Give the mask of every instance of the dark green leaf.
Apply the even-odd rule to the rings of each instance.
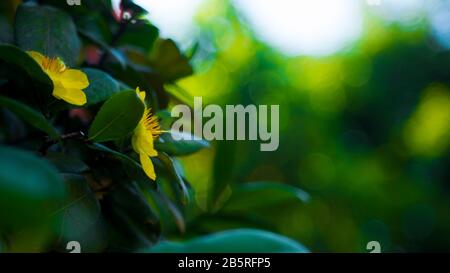
[[[59,153],[51,152],[46,155],[46,159],[50,161],[61,173],[65,173],[78,174],[85,172],[89,170],[89,166],[88,166],[80,159],[73,156],[62,153]]]
[[[309,252],[306,248],[299,243],[286,237],[273,233],[265,231],[252,229],[237,229],[217,233],[200,237],[184,242],[170,242],[166,241],[160,243],[154,247],[146,250],[140,252],[165,253],[302,253]]]
[[[166,152],[167,154],[176,156],[187,155],[197,152],[202,149],[209,147],[209,142],[201,139],[194,139],[193,135],[186,133],[170,132],[172,133],[166,133],[161,135],[158,140],[155,144],[156,149],[160,151]],[[182,135],[183,140],[174,140],[172,135]]]
[[[98,143],[96,143],[87,146],[89,147],[96,150],[101,151],[112,154],[114,157],[121,161],[125,164],[136,169],[138,169],[142,170],[142,169],[141,165],[134,160],[128,156],[124,154],[111,149],[103,145]]]
[[[108,100],[104,104],[97,114],[89,131],[89,139],[95,142],[100,142],[119,139],[124,137],[131,133],[136,127],[143,115],[145,107],[143,103],[137,95],[135,91],[126,91],[114,95]]]
[[[145,52],[149,52],[157,38],[159,34],[159,30],[154,26],[145,20],[139,20],[133,24],[128,24],[125,32],[120,37],[117,44],[121,46],[133,46],[143,50]]]
[[[110,98],[114,94],[119,92],[120,90],[118,82],[109,75],[103,71],[91,68],[82,69],[86,74],[89,80],[89,85],[84,91],[87,97],[87,106],[96,104],[104,101]]]
[[[31,50],[39,52],[50,57],[60,57],[70,66],[75,66],[81,47],[81,43],[77,34],[75,25],[69,15],[62,10],[49,6],[40,6],[30,3],[19,5],[16,15],[15,24],[15,36],[17,44],[24,50]]]
[[[37,222],[47,221],[61,204],[66,196],[66,189],[55,168],[45,161],[28,152],[8,147],[0,147],[0,226],[7,228],[13,228],[21,226],[30,225]]]
[[[214,160],[214,182],[209,190],[208,199],[208,203],[209,209],[214,211],[218,209],[222,206],[224,199],[232,184],[236,183],[233,171],[234,167],[234,164],[236,164],[236,142],[232,141],[226,141],[222,142],[216,142],[216,154],[221,156],[216,156]]]
[[[25,121],[32,126],[47,133],[51,138],[55,140],[59,139],[59,133],[42,114],[36,111],[25,104],[5,97],[0,96],[0,107],[5,107]]]
[[[0,44],[0,60],[4,61],[9,64],[15,65],[24,71],[34,80],[41,83],[46,86],[49,92],[50,93],[53,88],[53,84],[51,80],[48,76],[34,60],[30,55],[18,48],[12,45]]]
[[[80,175],[68,174],[64,174],[63,177],[65,182],[69,189],[70,197],[64,205],[58,212],[62,217],[62,222],[59,231],[59,249],[66,252],[65,247],[69,241],[78,241],[82,247],[81,252],[97,252],[101,251],[106,247],[105,242],[105,232],[103,229],[100,205],[94,194],[90,189],[84,177]]]
[[[146,184],[151,183],[151,185],[155,185],[153,181],[150,180],[143,170],[141,165],[136,161],[132,158],[127,155],[109,148],[103,145],[98,143],[93,143],[95,144],[88,145],[89,148],[107,153],[111,155],[122,163],[128,176],[136,181],[140,183],[144,183]]]
[[[108,215],[108,219],[112,224],[111,226],[115,239],[112,246],[122,251],[151,245],[159,238],[160,232],[160,225],[158,217],[151,207],[138,187],[135,183],[123,183],[114,188],[105,198],[103,203]]]
[[[182,203],[186,204],[189,203],[189,193],[186,185],[182,177],[178,171],[175,167],[173,160],[166,154],[162,152],[158,153],[158,157],[165,166],[165,167],[167,171],[173,179],[174,179],[181,190],[182,194],[181,199]]]

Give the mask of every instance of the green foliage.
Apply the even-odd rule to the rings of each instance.
[[[47,133],[52,139],[57,140],[59,137],[59,133],[45,117],[40,113],[31,108],[25,104],[19,102],[5,97],[0,96],[0,106],[1,106],[13,112],[19,117],[28,123],[32,126]]]
[[[160,243],[162,238],[171,239],[200,234],[204,231],[222,231],[223,226],[213,224],[225,214],[248,221],[258,209],[281,205],[287,202],[302,203],[307,195],[294,187],[273,183],[258,183],[240,186],[238,179],[233,180],[229,169],[218,168],[231,164],[229,156],[216,161],[217,171],[209,200],[216,210],[204,210],[197,205],[198,197],[177,157],[182,156],[186,159],[203,151],[212,152],[210,143],[203,140],[173,140],[170,130],[171,121],[168,105],[179,102],[177,96],[165,89],[167,85],[194,73],[190,61],[172,40],[159,38],[159,30],[143,17],[148,12],[132,1],[122,1],[122,7],[131,12],[131,19],[113,17],[111,1],[105,0],[84,1],[82,6],[68,6],[65,1],[49,0],[20,2],[7,0],[7,8],[0,11],[0,127],[0,252],[50,251],[65,252],[68,241],[79,241],[83,252],[123,251],[134,252],[143,249],[156,252],[240,251],[291,252],[305,252],[304,247],[282,236],[256,230],[236,230],[191,240],[184,243]],[[62,101],[52,92],[63,85],[49,70],[49,59],[43,69],[26,51],[36,51],[50,58],[62,58],[69,68],[85,74],[90,85],[82,90],[86,95],[87,103],[78,107]],[[153,142],[158,155],[151,158],[157,176],[154,182],[144,172],[137,153],[132,149],[131,138],[147,107],[159,116],[164,133]],[[135,91],[136,86],[146,91],[146,102],[142,102]],[[69,78],[65,84],[73,86],[77,79]],[[231,146],[219,146],[219,152],[232,148]],[[205,219],[215,219],[210,226]]]
[[[0,59],[10,65],[13,65],[23,70],[33,80],[43,84],[47,87],[41,91],[49,90],[53,85],[50,79],[47,75],[33,59],[26,53],[21,50],[15,46],[6,44],[2,44],[0,47]]]
[[[172,135],[176,134],[180,135],[182,133],[176,132],[172,132],[170,133],[164,134],[159,138],[159,142],[156,142],[156,147],[158,150],[166,152],[170,155],[177,156],[188,155],[199,151],[202,149],[209,147],[209,143],[207,141],[200,139],[194,139],[194,136],[187,133],[184,133],[183,139],[175,141],[172,136]]]
[[[106,244],[105,228],[101,214],[101,209],[100,204],[92,191],[89,187],[86,180],[82,175],[72,174],[63,174],[62,176],[65,183],[68,188],[69,196],[64,205],[58,210],[58,214],[62,217],[57,231],[58,237],[57,245],[59,250],[63,251],[69,241],[78,241],[83,247],[83,252],[100,252],[106,248]]]
[[[123,138],[130,134],[136,127],[143,115],[145,107],[135,91],[127,91],[111,96],[105,103],[99,111],[89,130],[89,139],[96,142],[101,142]]]
[[[23,228],[38,223],[46,222],[61,205],[64,200],[66,193],[66,186],[61,180],[55,168],[48,163],[29,152],[24,151],[14,148],[1,146],[0,149],[0,182],[0,212],[0,229],[11,231],[15,229]]]
[[[237,229],[204,236],[193,239],[182,243],[176,242],[162,242],[157,246],[148,250],[142,250],[142,252],[162,253],[305,253],[309,251],[306,248],[300,244],[290,239],[280,235],[264,231],[249,229]]]
[[[30,50],[37,51],[47,56],[54,57],[59,57],[64,60],[67,64],[72,66],[76,64],[81,45],[76,30],[75,26],[70,16],[63,11],[50,6],[36,6],[32,4],[22,4],[17,10],[15,22],[15,35],[18,46],[24,50]]]
[[[224,211],[233,212],[239,211],[244,212],[247,210],[251,210],[271,207],[295,200],[302,202],[307,202],[309,198],[309,195],[300,189],[286,184],[271,182],[251,182],[238,185],[232,188],[232,194],[222,209]]]
[[[193,71],[191,66],[190,66],[187,58],[181,54],[175,43],[171,40],[159,39],[155,45],[150,57],[150,61],[154,67],[157,72],[162,76],[164,80],[170,82],[183,77],[190,75]]]
[[[120,92],[120,88],[119,84],[116,80],[106,73],[100,70],[91,68],[86,68],[82,70],[84,71],[89,79],[89,86],[85,89],[85,93],[87,97],[87,105],[94,105],[104,101],[108,99],[114,94]]]

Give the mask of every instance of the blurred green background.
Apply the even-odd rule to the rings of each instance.
[[[224,104],[280,104],[280,146],[276,152],[260,152],[258,141],[215,141],[212,148],[182,159],[186,175],[195,190],[197,204],[204,213],[201,217],[192,217],[187,226],[187,234],[192,236],[235,227],[257,227],[272,230],[300,241],[313,252],[367,252],[366,245],[369,241],[380,241],[383,252],[412,251],[448,251],[450,243],[449,157],[450,121],[450,1],[393,0],[297,1],[230,1],[208,0],[158,1],[135,1],[150,11],[150,21],[162,30],[161,35],[175,39],[187,52],[192,52],[195,74],[166,88],[192,104],[191,96],[202,96],[204,103]],[[230,186],[250,181],[276,181],[301,187],[310,195],[309,202],[253,211],[271,219],[269,227],[259,223],[227,218],[224,212],[212,215],[218,205],[229,196]]]

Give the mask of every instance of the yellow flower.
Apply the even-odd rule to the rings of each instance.
[[[160,128],[157,118],[153,116],[150,109],[146,107],[143,115],[137,126],[134,131],[132,138],[132,146],[135,152],[139,154],[141,164],[145,172],[150,179],[154,180],[156,179],[156,175],[152,161],[149,157],[154,157],[158,155],[157,151],[154,148],[154,140],[163,132]],[[146,94],[145,91],[140,91],[139,86],[136,91],[141,100],[145,103],[145,98]]]
[[[73,69],[69,69],[60,58],[50,58],[34,51],[28,51],[27,53],[38,63],[45,73],[49,76],[53,83],[54,87],[53,92],[53,96],[75,105],[83,105],[87,102],[86,96],[82,89],[84,89],[90,85],[86,74],[79,70]]]

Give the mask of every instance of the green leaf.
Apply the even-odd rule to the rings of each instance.
[[[70,174],[64,174],[63,178],[69,189],[70,198],[67,199],[65,204],[57,212],[63,217],[59,226],[58,235],[58,239],[59,250],[66,252],[65,247],[69,241],[78,241],[82,246],[81,252],[101,252],[106,246],[105,232],[102,220],[100,205],[94,194],[89,187],[84,177],[80,175]]]
[[[248,211],[259,208],[271,207],[292,201],[297,201],[301,203],[309,201],[309,195],[301,189],[286,184],[274,182],[251,182],[237,185],[232,188],[232,194],[222,209],[222,211],[230,212],[235,211]]]
[[[189,241],[183,242],[174,242],[164,241],[152,248],[140,251],[140,252],[161,253],[303,253],[310,252],[303,245],[289,238],[273,233],[265,231],[253,229],[235,229],[195,238]]]
[[[89,148],[96,150],[101,151],[112,154],[112,155],[123,163],[133,168],[137,169],[142,170],[142,169],[141,165],[134,160],[128,156],[124,154],[111,149],[103,145],[98,143],[95,143],[91,145],[88,145]]]
[[[65,63],[71,66],[75,66],[81,47],[81,43],[77,35],[76,27],[71,18],[65,11],[49,6],[27,3],[19,6],[17,10],[15,22],[15,33],[16,43],[24,50],[31,50],[39,52],[50,57],[59,57],[63,59]]]
[[[210,210],[214,211],[220,208],[223,204],[224,197],[227,197],[228,191],[230,190],[230,186],[236,183],[235,175],[232,170],[235,168],[236,160],[236,155],[237,143],[234,141],[224,141],[222,142],[217,142],[215,146],[216,152],[216,156],[214,160],[214,168],[213,181],[214,181],[209,189],[208,198],[208,205]]]
[[[49,219],[64,200],[66,196],[66,189],[55,168],[47,162],[28,152],[12,148],[0,146],[0,228],[12,229],[20,227],[29,226],[41,222],[48,221]]]
[[[136,183],[123,183],[118,185],[107,195],[106,195],[102,204],[105,209],[109,212],[108,219],[115,224],[111,226],[115,239],[112,245],[122,251],[125,249],[134,249],[151,245],[160,238],[160,223],[157,214],[155,213]]]
[[[164,191],[158,188],[157,190],[153,190],[148,191],[149,196],[149,200],[152,200],[154,204],[158,209],[159,214],[161,219],[161,224],[164,232],[171,233],[177,231],[182,234],[186,232],[186,224],[184,216],[182,211],[166,194]],[[160,175],[156,183],[163,182],[170,182],[162,179]]]
[[[89,144],[88,147],[94,150],[101,151],[107,153],[111,155],[122,163],[128,176],[138,182],[142,184],[142,183],[154,186],[156,186],[156,184],[148,178],[144,171],[139,163],[132,158],[127,155],[109,148],[99,143],[95,143],[93,144]]]
[[[123,138],[133,131],[142,117],[144,112],[145,107],[143,103],[137,95],[135,91],[125,91],[114,95],[104,103],[94,120],[89,132],[89,139],[95,142],[101,142]]]
[[[86,73],[89,80],[89,85],[84,91],[87,97],[87,106],[96,104],[104,101],[108,99],[113,95],[119,92],[120,88],[118,82],[109,75],[101,70],[90,68],[81,69]]]
[[[133,46],[143,50],[145,52],[149,52],[157,38],[159,34],[159,30],[154,26],[145,20],[138,20],[133,24],[128,24],[125,32],[120,37],[117,44],[121,46]]]
[[[1,96],[0,97],[0,106],[8,109],[15,114],[32,126],[47,133],[51,138],[55,140],[59,139],[59,134],[58,132],[43,115],[27,105],[17,101]]]
[[[0,60],[4,61],[9,64],[15,65],[24,71],[34,80],[46,86],[50,94],[53,88],[53,84],[51,80],[48,76],[35,61],[31,56],[17,47],[10,45],[0,44]]]
[[[51,152],[46,154],[46,159],[48,160],[62,173],[80,174],[81,173],[89,171],[89,166],[88,166],[80,159],[63,153],[59,153]]]
[[[205,140],[201,139],[194,139],[193,135],[187,133],[172,132],[166,133],[161,135],[158,140],[155,144],[157,150],[165,152],[170,155],[177,156],[188,155],[197,152],[202,149],[209,147],[209,142]],[[174,140],[172,135],[178,135],[179,138],[183,138],[180,140]]]
[[[177,184],[180,188],[182,193],[182,197],[181,200],[183,204],[188,204],[190,200],[189,201],[190,198],[188,190],[186,185],[181,175],[174,165],[174,161],[166,154],[163,152],[158,153],[158,157],[165,166],[166,169],[170,176],[175,180]]]
[[[169,39],[161,39],[156,42],[154,47],[150,56],[150,60],[154,68],[162,77],[165,81],[172,82],[180,78],[191,75],[193,71],[188,59],[182,55],[175,42]]]

